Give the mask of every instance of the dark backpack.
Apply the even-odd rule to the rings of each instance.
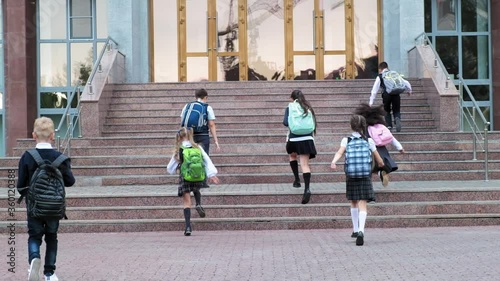
[[[354,137],[349,137],[348,142],[346,148],[345,163],[344,170],[347,177],[352,178],[363,178],[371,176],[372,164],[372,153],[369,147],[368,141],[362,138]]]
[[[203,159],[203,155],[201,149],[192,147],[185,147],[183,146],[180,151],[180,158],[182,162],[180,167],[180,171],[182,176],[185,181],[190,182],[201,182],[205,180],[206,176],[205,167]]]
[[[44,160],[36,149],[26,151],[34,158],[38,166],[30,180],[27,196],[27,212],[30,217],[39,218],[59,218],[57,219],[67,218],[65,214],[66,208],[66,198],[65,187],[63,177],[58,167],[69,158],[65,155],[61,154],[52,162],[46,159]]]
[[[208,120],[208,116],[207,112],[208,104],[199,102],[195,101],[197,102],[192,102],[187,104],[181,121],[181,127],[192,128],[195,133],[199,133],[208,132],[208,126],[207,124]]]

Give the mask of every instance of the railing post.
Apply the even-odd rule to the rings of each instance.
[[[477,160],[477,139],[475,135],[475,126],[474,126],[471,124],[472,135],[473,139],[473,160]],[[472,109],[472,118],[474,123],[475,123],[476,117],[476,110],[474,106]]]
[[[459,104],[460,108],[459,109],[460,114],[459,118],[460,118],[459,122],[460,130],[463,131],[464,131],[464,116],[463,99],[463,84],[461,79],[459,79],[459,96],[460,94]]]
[[[67,150],[68,148],[67,156],[70,157],[71,153],[71,140],[73,137],[73,129],[72,118],[69,112],[68,112],[66,116],[67,124],[68,127],[67,127],[69,131],[69,135],[67,143]]]
[[[80,96],[80,87],[78,87],[77,92],[77,110],[78,116],[77,120],[78,124],[79,138],[82,138],[81,128],[82,128],[79,116],[80,116],[81,111]]]
[[[489,163],[488,154],[488,132],[489,128],[488,128],[490,123],[488,121],[486,125],[485,124],[484,135],[484,151],[485,171],[485,181],[489,181],[489,170],[488,161]]]
[[[58,131],[56,128],[55,132],[56,136],[56,145],[57,151],[60,151],[60,136],[58,135]]]

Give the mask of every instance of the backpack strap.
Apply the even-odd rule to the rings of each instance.
[[[68,159],[69,159],[69,157],[63,154],[61,154],[52,162],[52,166],[55,166],[53,167],[58,168],[62,163]]]
[[[31,149],[26,151],[31,155],[38,165],[39,166],[44,165],[42,164],[46,164],[45,163],[38,151],[35,149]]]
[[[382,73],[381,73],[378,75],[380,80],[380,85],[383,90],[383,92],[386,92],[386,87],[384,82]]]

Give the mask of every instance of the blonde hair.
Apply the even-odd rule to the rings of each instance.
[[[35,120],[33,133],[37,136],[38,139],[43,140],[49,140],[51,136],[55,132],[54,127],[54,125],[53,120],[47,117],[40,117]]]
[[[174,154],[177,160],[179,161],[179,152],[181,147],[184,140],[188,140],[192,145],[192,147],[199,148],[200,148],[199,145],[194,142],[193,135],[193,129],[184,127],[183,127],[179,129],[176,135],[176,141],[174,150]]]

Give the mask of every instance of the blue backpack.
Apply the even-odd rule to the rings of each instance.
[[[348,178],[365,178],[371,176],[372,164],[372,153],[369,147],[368,141],[362,138],[354,137],[349,137],[348,142],[346,148],[345,163],[344,170]]]
[[[181,127],[191,128],[195,133],[199,133],[208,132],[208,116],[207,112],[208,104],[195,101],[197,102],[192,102],[187,104],[181,121]]]

